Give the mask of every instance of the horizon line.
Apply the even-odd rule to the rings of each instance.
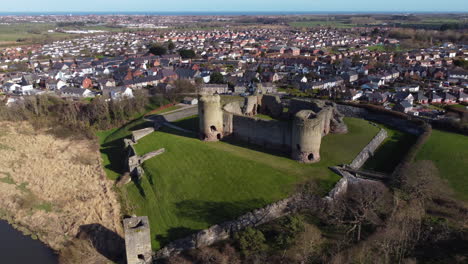
[[[383,10],[379,11],[376,10],[372,11],[361,11],[357,10],[353,11],[299,11],[301,10],[293,11],[283,11],[279,10],[275,11],[250,11],[246,10],[242,11],[231,11],[225,10],[205,11],[198,10],[190,11],[0,11],[0,14],[35,14],[42,15],[65,14],[141,14],[208,14],[231,15],[256,14],[274,14],[278,15],[299,14],[307,15],[308,14],[312,15],[317,14],[340,14],[344,15],[361,14],[415,14],[468,14],[468,11],[436,11],[438,10],[430,11],[387,11]]]

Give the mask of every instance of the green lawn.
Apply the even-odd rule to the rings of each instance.
[[[244,147],[224,142],[202,142],[195,138],[165,128],[142,139],[135,145],[137,152],[141,155],[160,148],[166,148],[165,153],[147,161],[143,164],[146,174],[139,183],[126,185],[127,198],[134,206],[134,213],[138,215],[148,215],[150,219],[153,246],[156,250],[168,242],[220,222],[232,219],[250,210],[261,207],[290,195],[295,189],[298,183],[313,179],[318,183],[321,194],[325,194],[340,178],[327,168],[338,164],[349,163],[359,152],[378,132],[378,128],[361,119],[346,118],[350,133],[343,135],[330,135],[323,138],[320,163],[307,165],[295,162],[286,155],[264,152],[255,147]],[[107,139],[119,138],[128,132],[129,126],[108,135]],[[111,171],[110,177],[114,178],[115,174]]]
[[[428,141],[423,146],[417,155],[415,160],[429,160],[433,161],[439,170],[440,176],[448,181],[449,186],[455,191],[457,198],[468,200],[468,137],[463,135],[447,132],[437,130],[433,130],[432,134]]]
[[[198,132],[199,128],[199,120],[198,115],[193,115],[195,116],[191,116],[172,122],[173,124],[181,128],[183,128],[187,130],[191,130],[195,132]]]
[[[260,119],[267,120],[276,120],[276,119],[268,115],[261,114],[258,114],[254,116],[258,118]]]
[[[417,138],[416,136],[393,129],[386,127],[383,128],[388,132],[388,136],[374,154],[363,166],[364,169],[372,170],[387,173],[392,173],[395,168],[404,156],[415,142]]]

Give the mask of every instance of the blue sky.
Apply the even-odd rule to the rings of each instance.
[[[417,11],[444,12],[451,11],[468,12],[468,0],[446,0],[442,1],[438,0],[0,0],[0,12],[56,12],[60,11],[75,12],[83,11],[96,12],[113,11],[166,12],[171,11],[186,12],[201,11],[205,12],[222,11],[255,11],[274,12],[281,11],[285,12],[304,11],[360,11],[364,12],[371,11],[405,12]]]

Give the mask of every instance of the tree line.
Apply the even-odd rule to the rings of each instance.
[[[57,97],[48,95],[28,96],[23,97],[24,99],[10,106],[0,105],[0,120],[7,121],[28,121],[32,123],[35,128],[49,129],[55,135],[61,137],[67,137],[69,136],[94,138],[94,131],[108,129],[119,126],[137,117],[147,111],[148,106],[160,106],[168,101],[160,96],[148,97],[144,91],[134,91],[134,98],[125,98],[121,100],[107,100],[103,97],[96,97],[90,102],[65,100]]]

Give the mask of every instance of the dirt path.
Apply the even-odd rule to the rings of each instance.
[[[86,141],[73,141],[69,139],[58,139],[43,132],[36,132],[28,123],[10,123],[2,122],[0,126],[0,217],[5,218],[28,230],[55,250],[60,251],[70,245],[70,241],[75,240],[77,235],[82,228],[105,230],[122,236],[123,232],[120,221],[120,206],[116,195],[112,189],[113,183],[106,178],[100,164],[100,156],[97,149],[92,147],[92,142]],[[94,238],[87,237],[88,241]]]

